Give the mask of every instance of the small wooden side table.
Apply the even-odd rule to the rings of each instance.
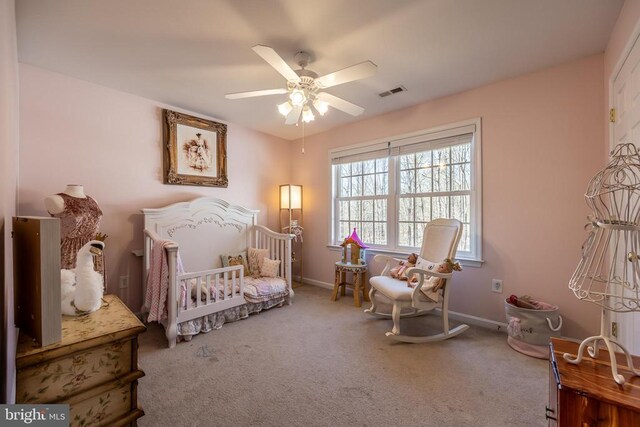
[[[339,261],[335,263],[335,279],[334,288],[332,296],[332,301],[336,301],[338,298],[338,291],[341,287],[341,295],[346,296],[346,286],[353,286],[354,302],[355,306],[361,307],[360,294],[361,290],[365,301],[369,301],[367,278],[366,280],[367,264],[365,263],[360,264],[344,263]],[[346,273],[353,273],[353,283],[346,283]]]

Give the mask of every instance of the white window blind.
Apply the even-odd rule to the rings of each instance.
[[[334,152],[331,157],[332,164],[341,164],[387,157],[389,154],[389,143],[386,142],[377,144],[356,148]]]

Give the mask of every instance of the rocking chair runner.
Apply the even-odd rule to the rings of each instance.
[[[386,265],[381,274],[370,279],[371,288],[370,293],[371,307],[364,312],[380,317],[392,318],[394,323],[392,331],[386,333],[386,336],[402,342],[418,343],[444,340],[458,335],[468,329],[468,325],[463,324],[449,330],[448,307],[449,283],[452,273],[444,273],[416,268],[407,269],[407,277],[415,275],[419,278],[415,287],[409,287],[407,282],[392,278],[389,274],[392,262],[401,260],[383,255],[376,255],[373,260],[380,261],[386,260]],[[462,223],[454,219],[437,219],[428,223],[425,227],[420,257],[436,265],[440,264],[446,258],[454,259],[462,232]],[[420,316],[426,314],[441,306],[443,322],[443,332],[438,334],[426,336],[414,336],[400,335],[400,318]],[[437,291],[440,295],[439,301],[435,302],[424,295],[421,289],[429,277],[437,277],[445,280],[445,284]],[[393,305],[392,313],[378,313],[376,297],[377,292],[381,294],[391,301]],[[402,312],[403,308],[410,308],[411,311]]]

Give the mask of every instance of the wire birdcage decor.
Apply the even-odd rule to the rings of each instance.
[[[616,346],[625,353],[629,369],[635,375],[640,375],[633,367],[631,356],[627,350],[610,336],[608,325],[608,311],[629,312],[640,311],[640,268],[639,263],[640,243],[640,155],[634,144],[624,143],[616,146],[611,153],[611,159],[607,166],[590,180],[585,196],[586,202],[592,212],[588,223],[589,234],[582,248],[582,257],[568,285],[578,299],[588,301],[602,306],[600,335],[590,337],[581,342],[576,359],[568,354],[563,355],[566,360],[576,364],[581,362],[586,347],[591,357],[597,357],[600,341],[605,345],[609,353],[614,380],[619,384],[626,382],[623,376],[618,374],[615,354]]]

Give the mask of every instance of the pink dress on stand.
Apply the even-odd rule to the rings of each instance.
[[[60,218],[61,228],[61,268],[66,269],[73,269],[76,265],[76,259],[78,251],[89,241],[94,239],[98,231],[99,223],[102,217],[102,212],[95,200],[88,196],[84,198],[73,197],[63,193],[58,193],[62,198],[64,202],[64,207],[63,211],[57,214],[49,214],[53,217]],[[98,257],[94,256],[94,269],[105,276],[103,255]]]

